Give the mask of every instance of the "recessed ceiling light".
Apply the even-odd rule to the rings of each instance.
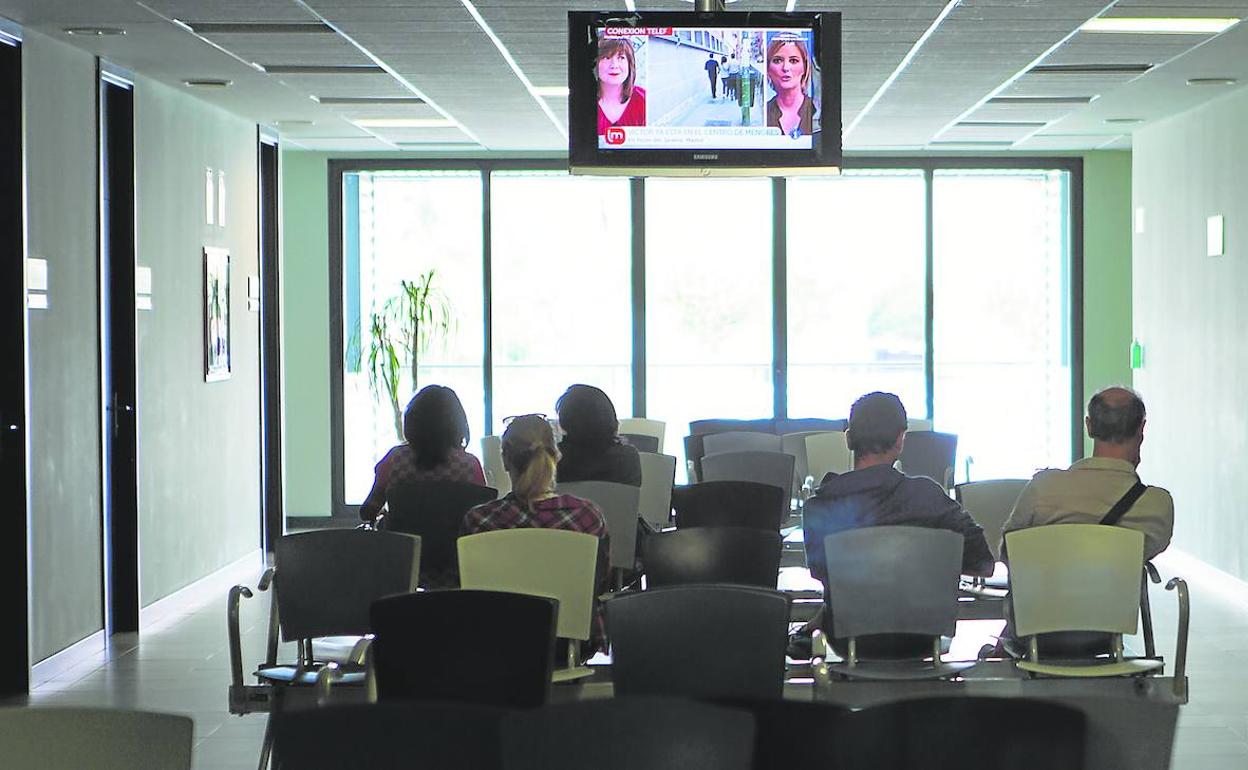
[[[569,94],[569,86],[534,86],[533,91],[536,95],[546,97],[567,97]]]
[[[73,36],[92,36],[96,37],[111,36],[119,36],[127,34],[125,29],[113,27],[84,27],[69,27],[62,29],[65,34]]]
[[[308,127],[316,125],[316,120],[296,119],[279,119],[274,121],[274,125],[285,128],[296,127]]]
[[[293,74],[340,75],[363,74],[386,74],[386,70],[377,65],[289,65],[261,64],[256,65],[269,74]]]
[[[1097,96],[999,96],[988,99],[989,104],[1033,105],[1050,104],[1088,104],[1095,100]]]
[[[443,128],[456,126],[453,121],[443,118],[377,118],[369,119],[355,119],[351,122],[363,128],[386,128],[393,129],[416,128]]]
[[[1132,125],[1144,123],[1143,119],[1137,118],[1108,118],[1103,121],[1107,124],[1118,125]]]
[[[1209,77],[1205,78],[1191,78],[1186,81],[1187,85],[1192,86],[1227,86],[1236,84],[1238,82],[1236,78],[1224,77]]]
[[[1197,34],[1216,35],[1237,24],[1241,20],[1237,18],[1173,18],[1151,17],[1100,17],[1089,20],[1080,27],[1080,31],[1099,33],[1170,34]]]
[[[1028,70],[1029,74],[1073,74],[1077,75],[1090,74],[1132,74],[1143,73],[1152,69],[1153,65],[1144,63],[1136,64],[1127,64],[1060,64],[1038,65]]]
[[[227,88],[233,85],[233,81],[226,79],[187,79],[183,81],[185,86],[194,88],[213,89],[222,89]]]
[[[415,105],[426,104],[425,100],[417,97],[335,97],[312,95],[312,100],[324,105],[339,105],[343,106],[360,105]]]

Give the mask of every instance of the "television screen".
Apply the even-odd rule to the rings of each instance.
[[[627,15],[570,12],[569,80],[570,164],[575,173],[683,173],[700,174],[753,172],[778,174],[834,171],[841,161],[840,108],[839,13],[639,13]]]

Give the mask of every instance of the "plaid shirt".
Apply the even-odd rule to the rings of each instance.
[[[370,520],[375,519],[388,499],[388,490],[392,484],[415,481],[459,481],[485,486],[485,478],[480,464],[476,457],[457,447],[450,449],[445,462],[432,468],[421,468],[416,465],[416,455],[410,445],[402,444],[392,448],[376,466],[374,485],[360,508],[361,519]]]
[[[461,527],[461,536],[496,530],[535,527],[568,530],[592,535],[598,538],[598,552],[596,568],[595,597],[603,594],[609,589],[609,536],[604,515],[599,507],[591,501],[569,495],[561,495],[532,503],[532,511],[511,493],[504,497],[472,508],[466,515]],[[595,600],[595,640],[604,639],[602,618],[598,602]]]

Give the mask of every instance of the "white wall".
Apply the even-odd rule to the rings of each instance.
[[[1147,402],[1148,418],[1141,475],[1145,481],[1170,488],[1176,504],[1175,545],[1232,574],[1248,579],[1248,473],[1244,473],[1248,446],[1248,311],[1244,306],[1248,280],[1248,90],[1241,89],[1213,102],[1135,134],[1133,158],[1133,199],[1136,209],[1143,209],[1144,231],[1134,235],[1134,334],[1145,347],[1145,362],[1133,380]],[[1226,217],[1226,256],[1206,257],[1206,218],[1219,213]]]

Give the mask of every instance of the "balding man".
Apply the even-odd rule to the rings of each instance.
[[[1134,391],[1123,387],[1110,387],[1097,393],[1090,399],[1085,425],[1094,444],[1092,457],[1079,460],[1067,470],[1043,470],[1036,474],[1023,490],[1004,528],[1004,532],[1051,524],[1100,524],[1113,509],[1119,509],[1116,524],[1143,532],[1145,539],[1145,559],[1151,559],[1167,548],[1172,536],[1174,511],[1172,498],[1166,489],[1144,485],[1137,474],[1146,416],[1143,400]]]

